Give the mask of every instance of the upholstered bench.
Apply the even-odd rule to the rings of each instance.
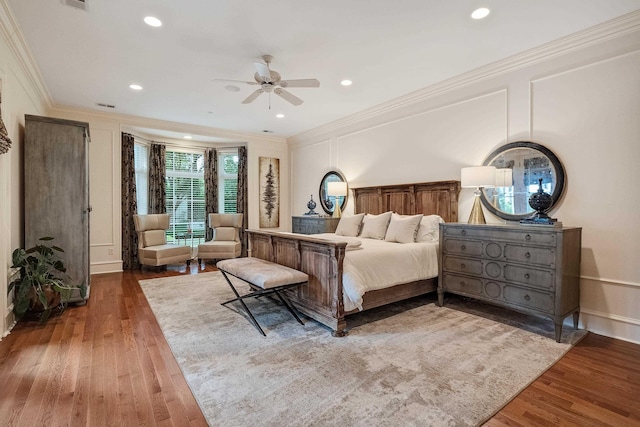
[[[216,265],[237,297],[221,304],[225,305],[235,301],[239,301],[248,315],[253,324],[264,337],[266,335],[245,303],[244,299],[272,294],[275,294],[299,323],[303,323],[290,304],[279,292],[308,282],[308,275],[300,271],[258,258],[246,257],[219,261]],[[233,276],[249,284],[252,290],[250,293],[241,296],[227,275]]]

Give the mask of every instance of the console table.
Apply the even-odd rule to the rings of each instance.
[[[573,313],[574,327],[578,327],[579,311],[579,286],[581,239],[581,228],[570,227],[511,225],[475,225],[460,223],[442,223],[440,227],[440,246],[441,264],[438,289],[438,305],[443,306],[445,292],[467,296],[526,313],[544,315],[554,320],[556,341],[560,341],[563,319]]]
[[[340,219],[328,216],[320,216],[311,215],[307,216],[292,216],[292,232],[296,233],[305,234],[334,233],[336,229]]]

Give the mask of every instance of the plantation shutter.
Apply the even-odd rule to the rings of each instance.
[[[167,212],[171,217],[171,223],[167,235],[168,241],[174,241],[181,238],[189,233],[199,236],[204,236],[206,215],[205,202],[204,173],[204,157],[202,153],[189,153],[166,150],[166,198]]]

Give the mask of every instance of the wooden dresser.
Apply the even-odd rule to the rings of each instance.
[[[438,289],[438,305],[443,306],[444,291],[478,299],[523,312],[547,316],[554,320],[556,341],[560,341],[563,319],[573,312],[574,327],[577,327],[579,315],[579,284],[581,245],[581,228],[570,228],[550,226],[498,225],[474,225],[462,223],[442,223],[440,227],[440,253],[441,264]]]
[[[305,234],[334,233],[336,229],[340,219],[327,216],[316,216],[311,215],[307,216],[292,216],[292,232],[296,233]]]

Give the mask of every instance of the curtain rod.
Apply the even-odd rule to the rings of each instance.
[[[221,148],[236,149],[242,147],[246,147],[245,145],[217,147],[213,146],[206,146],[195,144],[188,142],[186,147],[179,144],[151,140],[147,138],[136,135],[133,133],[128,133],[136,139],[142,140],[148,143],[155,144],[164,145],[169,147],[173,147],[189,149],[200,148],[206,149],[209,148]],[[224,144],[223,142],[219,144]]]

